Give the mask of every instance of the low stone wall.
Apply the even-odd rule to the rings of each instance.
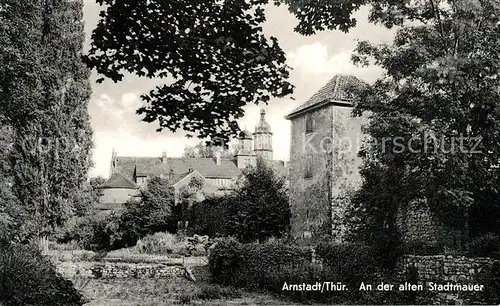
[[[399,264],[399,270],[403,280],[407,280],[402,275],[413,267],[418,273],[418,283],[422,285],[426,290],[433,290],[428,292],[434,294],[434,298],[437,304],[491,304],[489,296],[498,289],[492,287],[493,276],[488,276],[494,263],[499,263],[500,261],[489,258],[473,258],[444,255],[424,256],[420,256],[406,255]],[[451,286],[445,287],[450,284],[466,285],[468,289],[456,290]],[[487,274],[480,275],[483,272]],[[495,304],[499,302],[495,300]]]
[[[423,256],[418,256],[408,255],[403,258],[402,265],[403,271],[404,271],[411,267],[417,268],[420,280],[425,281],[448,282],[472,282],[477,274],[485,269],[490,269],[495,260],[490,258],[476,258],[449,256],[445,255]]]
[[[62,262],[56,265],[60,273],[67,278],[71,278],[78,275],[83,277],[103,279],[128,278],[168,278],[185,275],[186,271],[185,267],[181,264],[149,264],[127,263],[94,262],[93,262]]]

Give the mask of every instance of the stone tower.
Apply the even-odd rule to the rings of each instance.
[[[265,119],[266,110],[262,109],[260,113],[261,117],[259,123],[256,125],[254,134],[254,150],[257,156],[261,157],[265,160],[273,160],[272,138],[272,134],[271,129],[269,123]]]
[[[253,142],[252,134],[247,130],[245,130],[240,133],[239,142],[239,147],[237,152],[235,155],[237,166],[240,170],[244,168],[248,165],[254,166],[256,163],[256,155],[252,147],[252,140]]]
[[[345,236],[345,213],[349,202],[343,199],[351,190],[357,190],[361,182],[359,171],[361,160],[357,154],[358,145],[364,137],[361,128],[362,124],[366,122],[364,117],[352,117],[352,109],[353,105],[349,95],[349,89],[353,86],[364,86],[362,81],[353,76],[345,75],[336,75],[312,97],[285,117],[291,121],[290,174],[289,197],[291,213],[291,235],[307,244],[314,243],[326,238],[332,241],[342,242]]]

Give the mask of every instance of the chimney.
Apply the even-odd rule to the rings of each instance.
[[[167,163],[167,151],[163,151],[162,154],[162,163],[165,164]]]
[[[216,163],[219,167],[221,164],[221,155],[222,154],[218,153],[215,155],[216,159]]]
[[[110,172],[110,176],[114,173],[117,167],[117,153],[115,149],[113,147],[112,152],[111,163]]]

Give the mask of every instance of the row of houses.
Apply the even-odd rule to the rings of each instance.
[[[97,209],[104,210],[112,210],[120,208],[125,202],[139,194],[140,189],[145,187],[148,178],[155,176],[166,178],[172,183],[178,201],[180,189],[189,184],[192,178],[196,177],[204,182],[202,193],[206,195],[222,195],[232,190],[242,174],[242,170],[249,165],[255,165],[258,156],[272,164],[276,170],[286,175],[285,161],[273,160],[272,135],[271,128],[265,117],[267,113],[262,109],[260,120],[255,127],[254,134],[247,130],[240,132],[238,149],[233,159],[222,158],[218,156],[211,158],[168,157],[167,152],[163,152],[162,156],[154,157],[135,157],[119,156],[114,149],[112,153],[109,178],[103,185],[101,189],[101,199]]]

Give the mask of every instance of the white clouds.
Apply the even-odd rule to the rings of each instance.
[[[355,69],[355,66],[350,61],[351,51],[343,51],[329,56],[327,46],[317,42],[312,44],[302,45],[295,50],[288,53],[288,57],[289,65],[295,69],[301,71],[302,73],[317,74],[323,74],[346,73]]]
[[[128,109],[133,108],[138,108],[141,104],[139,98],[139,97],[136,93],[130,92],[123,94],[121,98],[121,104],[124,108]]]

